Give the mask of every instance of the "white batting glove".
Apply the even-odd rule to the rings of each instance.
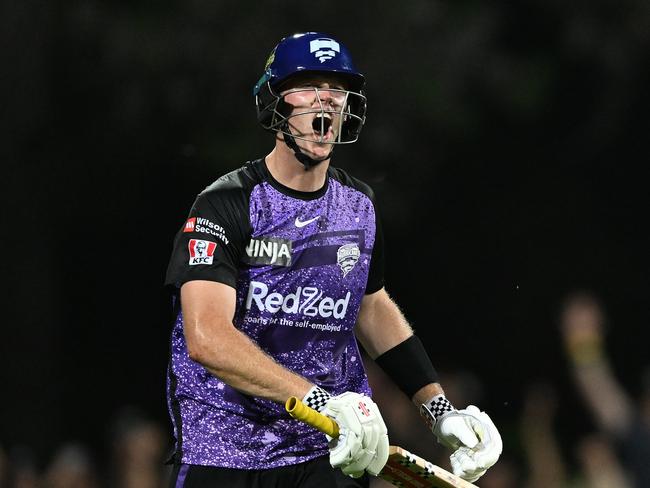
[[[440,443],[454,450],[450,458],[454,474],[470,482],[476,481],[497,461],[502,451],[502,440],[496,427],[488,415],[472,405],[462,410],[455,410],[443,395],[438,395],[421,406],[421,413]]]
[[[362,476],[366,472],[376,477],[387,462],[389,445],[386,426],[376,404],[367,396],[352,392],[346,392],[328,400],[322,413],[332,418],[338,423],[340,431],[339,437],[335,439],[328,436],[330,455],[330,464],[335,468],[340,468],[344,474],[356,478]]]

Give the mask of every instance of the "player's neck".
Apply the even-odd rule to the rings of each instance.
[[[283,185],[296,191],[311,192],[321,189],[325,183],[327,172],[329,165],[329,160],[324,161],[306,170],[303,164],[296,159],[294,152],[285,145],[276,145],[272,152],[266,157],[266,165],[273,178]]]

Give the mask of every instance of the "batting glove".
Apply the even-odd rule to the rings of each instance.
[[[387,462],[389,444],[386,426],[376,404],[367,396],[352,392],[346,392],[327,401],[326,406],[322,413],[334,419],[339,424],[340,436],[335,439],[327,436],[330,450],[330,464],[335,468],[340,468],[344,474],[356,478],[362,476],[366,472],[376,477]]]
[[[488,415],[472,405],[462,410],[456,410],[443,395],[438,395],[421,406],[421,413],[431,429],[441,443],[454,451],[450,457],[451,464],[455,474],[470,482],[476,481],[497,461],[502,451],[502,440],[496,427]]]

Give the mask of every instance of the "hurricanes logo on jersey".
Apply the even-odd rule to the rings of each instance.
[[[354,267],[358,261],[360,256],[360,249],[356,243],[351,243],[349,244],[345,244],[338,248],[337,253],[337,262],[343,273],[344,278]]]
[[[313,39],[315,40],[310,41],[310,51],[322,64],[326,61],[335,57],[337,53],[340,53],[340,47],[339,43],[331,39],[325,38]]]

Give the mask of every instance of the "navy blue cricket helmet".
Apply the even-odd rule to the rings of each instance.
[[[273,49],[266,63],[263,74],[254,87],[253,92],[256,104],[258,120],[265,129],[284,133],[287,137],[292,137],[287,122],[287,108],[280,93],[280,89],[283,83],[296,76],[306,73],[333,75],[344,81],[347,86],[347,104],[342,114],[344,120],[340,136],[331,144],[350,143],[356,141],[365,121],[366,99],[363,90],[365,83],[364,77],[356,68],[348,50],[343,44],[326,34],[314,32],[296,34],[283,38]]]
[[[295,34],[289,37],[283,38],[272,51],[267,61],[263,75],[254,87],[254,95],[257,96],[264,84],[269,83],[271,87],[275,88],[290,77],[302,72],[325,73],[330,74],[335,73],[347,80],[351,91],[361,92],[365,83],[364,77],[355,67],[349,52],[345,46],[331,37],[321,33],[308,32]]]

